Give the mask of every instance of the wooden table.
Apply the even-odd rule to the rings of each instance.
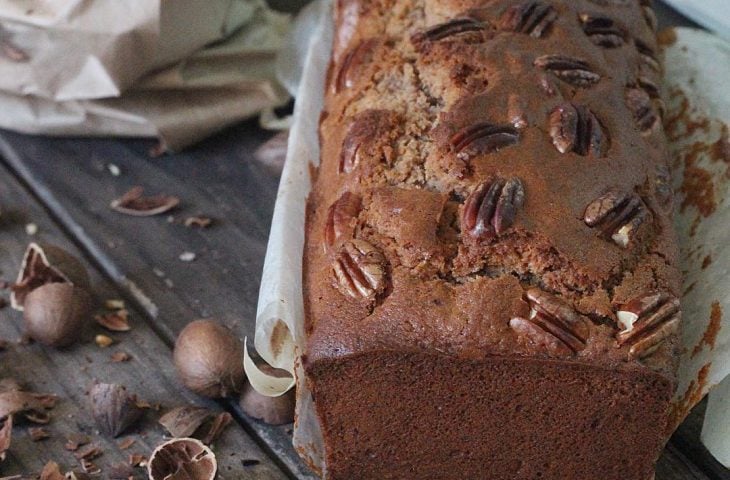
[[[236,421],[213,446],[220,464],[219,479],[314,479],[290,447],[291,426],[270,427],[246,416],[235,403],[205,401],[180,387],[171,360],[171,347],[178,332],[193,318],[214,317],[235,329],[242,336],[253,336],[257,294],[280,169],[257,161],[252,152],[273,134],[258,129],[253,121],[232,127],[184,153],[153,159],[148,156],[152,140],[56,139],[0,131],[0,279],[14,280],[24,249],[30,241],[53,242],[81,256],[91,272],[96,299],[124,298],[131,311],[132,331],[111,335],[117,343],[103,350],[92,341],[102,328],[90,325],[80,343],[64,351],[13,342],[21,337],[21,315],[7,308],[0,310],[0,338],[11,341],[9,349],[0,352],[0,376],[22,380],[34,391],[56,393],[60,399],[47,428],[52,437],[33,443],[25,426],[16,427],[7,460],[0,465],[0,477],[39,471],[49,459],[69,467],[78,467],[78,461],[64,447],[65,435],[79,430],[88,434],[105,452],[93,462],[103,468],[126,461],[130,452],[148,455],[165,434],[151,413],[128,435],[136,441],[128,451],[98,433],[89,412],[88,387],[95,381],[121,383],[145,400],[162,403],[163,409],[190,403],[231,411]],[[730,479],[730,473],[710,457],[698,439],[704,407],[701,403],[671,439],[658,465],[657,480]],[[183,203],[169,216],[138,218],[121,215],[109,209],[109,202],[137,184],[154,193],[162,192],[179,196]],[[213,226],[206,229],[186,228],[182,222],[188,216],[200,214],[214,218]],[[689,23],[660,4],[658,12],[664,25]],[[111,363],[110,354],[123,350],[133,357],[129,362]],[[195,252],[195,261],[185,263],[178,258],[184,252]],[[30,222],[38,226],[38,232],[31,237],[25,230]],[[108,167],[116,165],[121,173],[114,176]],[[136,478],[147,478],[140,468]]]

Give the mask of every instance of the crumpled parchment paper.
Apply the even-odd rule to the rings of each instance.
[[[288,95],[276,80],[274,69],[276,55],[290,26],[290,17],[271,11],[263,0],[133,0],[109,2],[78,0],[0,0],[0,127],[27,133],[62,135],[159,137],[162,149],[179,150],[234,122],[274,108],[287,101]]]
[[[674,429],[710,389],[730,374],[730,227],[730,149],[727,126],[730,121],[730,97],[725,83],[730,76],[730,44],[706,32],[689,29],[676,29],[666,47],[666,67],[667,129],[674,158],[676,221],[680,244],[685,283],[683,301],[683,337],[684,353],[681,359],[678,388],[673,408],[670,430]],[[331,48],[332,24],[328,1],[309,8],[296,30],[311,34],[297,39],[295,49],[305,47],[307,51],[298,92],[286,163],[283,172],[268,245],[258,306],[255,345],[262,358],[274,366],[296,374],[296,379],[285,382],[267,377],[248,358],[246,369],[253,386],[263,394],[274,396],[282,394],[296,383],[298,399],[294,444],[305,459],[319,471],[324,469],[321,435],[309,392],[297,362],[297,356],[304,348],[304,320],[301,276],[306,198],[311,188],[309,169],[319,164],[318,121],[323,102],[324,82]],[[730,466],[730,386],[725,385],[712,395],[707,413],[703,441],[718,459]],[[289,72],[291,85],[297,85],[295,73]]]

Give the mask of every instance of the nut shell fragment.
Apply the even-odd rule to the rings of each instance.
[[[112,201],[110,207],[117,212],[133,216],[151,216],[164,213],[176,207],[180,202],[178,197],[162,194],[151,196],[143,196],[144,190],[141,186],[135,186],[119,198]]]
[[[49,283],[70,283],[86,290],[90,290],[90,283],[87,271],[84,266],[77,258],[58,246],[50,244],[30,243],[26,250],[15,284],[11,286],[12,290],[10,297],[12,308],[22,311],[25,298],[32,290]]]
[[[143,410],[138,406],[136,397],[129,394],[123,385],[99,383],[92,386],[90,393],[92,410],[92,414],[98,425],[104,433],[113,437],[117,437],[135,423],[142,416]]]
[[[12,431],[13,419],[12,415],[10,415],[2,421],[1,419],[2,425],[0,428],[0,462],[5,459],[6,451],[10,448],[12,436]]]
[[[217,462],[214,453],[200,441],[192,438],[181,438],[168,441],[155,448],[148,462],[148,475],[151,480],[214,480],[217,469]]]
[[[116,332],[122,332],[129,331],[131,328],[128,321],[128,311],[125,309],[121,309],[116,311],[100,315],[93,316],[96,322],[108,330]]]
[[[212,411],[203,407],[190,406],[182,406],[174,408],[160,417],[158,421],[173,437],[189,437],[209,418],[213,415]]]

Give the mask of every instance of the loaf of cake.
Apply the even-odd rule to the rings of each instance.
[[[656,20],[648,0],[339,0],[334,7],[335,33],[320,129],[321,161],[307,208],[304,287],[307,338],[302,364],[320,424],[325,454],[324,477],[331,480],[436,479],[649,480],[666,439],[668,408],[675,389],[680,327],[678,253],[671,222],[672,192],[659,89],[662,67],[655,36]]]

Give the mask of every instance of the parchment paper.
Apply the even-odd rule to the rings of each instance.
[[[275,79],[274,66],[275,58],[290,25],[289,17],[269,10],[264,0],[132,0],[105,2],[78,0],[0,0],[0,127],[27,133],[59,135],[112,136],[151,136],[160,138],[162,149],[180,149],[235,121],[269,110],[286,102],[288,95]]]
[[[672,427],[676,427],[709,390],[730,375],[730,141],[727,134],[730,121],[730,92],[727,81],[730,76],[730,43],[704,31],[682,28],[676,30],[676,42],[665,49],[667,116],[665,123],[674,159],[673,171],[677,196],[675,222],[681,250],[681,264],[684,276],[684,294],[682,300],[684,353],[680,361],[679,384]],[[730,407],[730,389],[726,386],[711,395],[710,406],[706,413],[702,440],[719,461],[730,467],[730,415],[721,414]]]
[[[687,29],[676,29],[676,42],[667,47],[667,125],[675,160],[677,214],[676,221],[681,247],[686,292],[683,298],[683,343],[684,347],[670,429],[674,429],[698,401],[730,372],[730,317],[711,312],[730,312],[730,227],[729,189],[730,183],[730,148],[727,144],[727,125],[730,120],[729,96],[724,83],[730,76],[730,45],[708,33]],[[297,374],[298,414],[293,443],[315,468],[323,469],[321,436],[306,386],[300,374],[296,360],[304,342],[301,274],[304,233],[304,204],[311,186],[309,168],[319,164],[318,121],[323,102],[324,80],[331,44],[332,25],[329,7],[311,7],[304,22],[316,26],[310,42],[298,42],[309,47],[297,98],[297,107],[269,241],[259,301],[255,345],[263,358],[273,365]],[[262,393],[273,396],[281,394],[293,384],[274,383],[255,369],[251,361],[246,364],[253,386]],[[715,434],[717,429],[707,428],[703,440],[721,461],[729,462],[720,452],[728,452],[730,434]],[[726,412],[730,403],[728,387],[713,400],[720,407],[708,409],[708,418]],[[707,421],[719,425],[724,422],[726,433],[730,428],[726,417]],[[705,193],[700,202],[697,190]]]
[[[329,61],[332,38],[331,8],[329,1],[319,0],[307,5],[300,15],[285,48],[298,53],[286,56],[304,58],[301,80],[297,82],[298,63],[290,63],[292,70],[281,69],[292,80],[287,84],[299,86],[287,153],[272,221],[259,296],[254,344],[260,356],[272,366],[289,371],[295,377],[285,383],[258,370],[245,349],[244,365],[249,381],[256,390],[265,395],[280,396],[296,384],[297,391],[296,416],[293,440],[295,448],[312,469],[322,476],[325,470],[322,437],[309,392],[297,357],[304,347],[304,319],[302,287],[302,263],[306,198],[311,188],[311,169],[319,165],[319,116],[323,106],[325,75]]]

